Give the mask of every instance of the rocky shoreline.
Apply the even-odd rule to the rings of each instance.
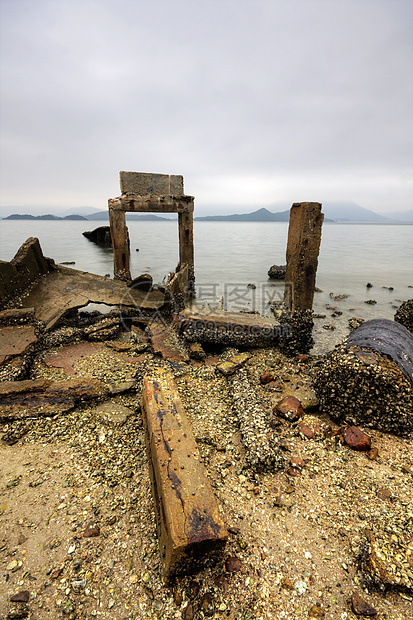
[[[187,343],[162,325],[145,327],[142,317],[131,318],[127,329],[119,314],[87,316],[77,314],[46,333],[29,309],[5,310],[1,315],[3,332],[24,334],[24,347],[5,354],[0,371],[0,396],[2,415],[0,518],[3,532],[0,547],[3,586],[0,595],[0,617],[7,619],[94,618],[128,620],[140,618],[217,618],[239,620],[313,617],[344,620],[359,616],[401,620],[409,617],[413,592],[413,438],[401,437],[361,425],[350,432],[319,409],[315,384],[325,357],[282,352],[275,347],[247,347],[244,361],[229,375],[220,370],[222,362],[233,359],[240,349],[227,345]],[[218,561],[195,575],[181,577],[166,585],[162,576],[141,409],[142,377],[160,367],[173,375],[230,537]]]

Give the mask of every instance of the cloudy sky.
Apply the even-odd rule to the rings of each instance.
[[[195,196],[198,214],[249,210],[277,202],[351,200],[380,213],[410,209],[413,205],[413,1],[401,0],[0,0],[1,82],[1,166],[0,207],[27,207],[56,212],[84,205],[105,209],[109,198],[120,194],[118,172],[122,170],[183,174],[186,192]]]

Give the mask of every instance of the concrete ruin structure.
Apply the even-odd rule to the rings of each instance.
[[[108,200],[110,227],[114,257],[114,278],[126,281],[131,281],[130,264],[130,247],[128,231],[126,224],[125,212],[145,213],[149,212],[158,214],[169,213],[178,213],[179,243],[179,263],[175,271],[171,276],[168,282],[168,286],[172,294],[185,296],[193,289],[194,277],[193,215],[194,207],[194,196],[184,195],[183,177],[179,175],[158,174],[120,171],[120,180],[121,196]]]
[[[318,260],[324,216],[321,212],[322,204],[315,202],[304,202],[302,203],[294,203],[291,208],[290,213],[286,259],[287,263],[285,279],[286,283],[285,289],[284,302],[287,312],[312,310]]]

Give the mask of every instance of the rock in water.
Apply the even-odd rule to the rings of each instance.
[[[268,277],[272,279],[283,280],[285,279],[286,267],[286,265],[274,265],[272,266],[271,266],[268,272]]]
[[[407,329],[398,323],[383,319],[376,319],[362,324],[328,355],[319,370],[315,382],[315,389],[320,401],[320,409],[340,423],[358,424],[403,436],[410,436],[413,430],[413,336]]]

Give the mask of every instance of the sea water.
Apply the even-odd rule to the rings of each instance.
[[[347,319],[354,316],[364,318],[391,318],[402,301],[413,297],[413,224],[344,224],[326,223],[323,227],[316,284],[320,292],[315,293],[314,312],[326,316],[316,320],[315,333],[316,339],[326,342],[325,348],[348,334]],[[206,307],[221,307],[231,310],[255,310],[263,314],[270,312],[270,304],[282,300],[284,284],[269,280],[267,273],[272,264],[285,265],[288,222],[200,222],[194,221],[195,270],[197,303]],[[73,262],[73,268],[103,275],[113,275],[113,256],[111,248],[101,247],[87,240],[81,233],[107,223],[103,221],[77,221],[1,220],[0,225],[0,260],[10,260],[27,237],[38,237],[45,255],[54,259],[56,263]],[[143,272],[151,274],[155,282],[163,282],[178,264],[178,228],[176,220],[168,221],[129,221],[128,225],[131,245],[131,272],[133,278]],[[342,313],[339,317],[331,317],[335,307]],[[337,328],[333,331],[325,330],[323,326],[332,324]],[[349,296],[342,299],[334,299],[342,295]]]

